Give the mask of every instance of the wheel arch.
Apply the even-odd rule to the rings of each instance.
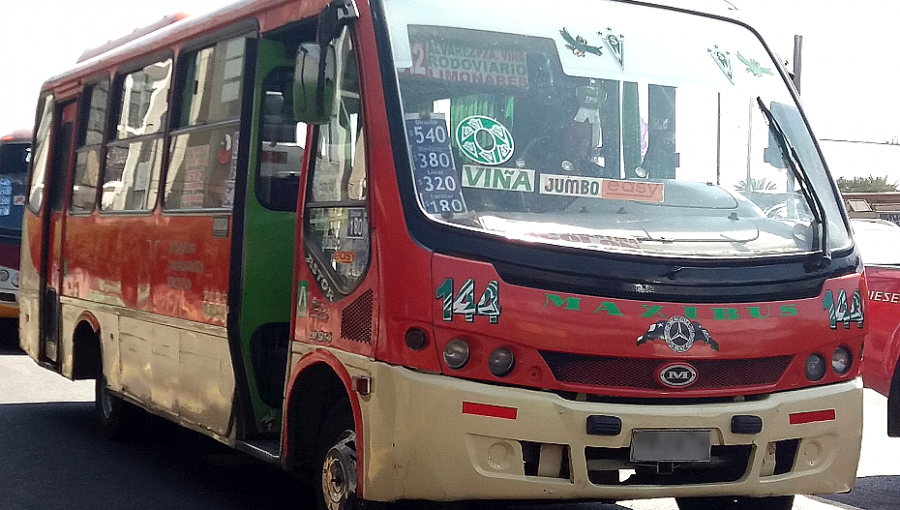
[[[99,321],[90,312],[83,312],[76,321],[72,342],[73,349],[72,356],[72,380],[95,379],[102,369],[102,352]]]
[[[346,368],[334,354],[324,350],[317,350],[309,353],[302,358],[292,372],[287,387],[282,426],[282,439],[283,465],[290,470],[307,470],[315,453],[315,442],[330,410],[343,398],[347,399],[351,407],[358,444],[364,444],[364,434],[361,410],[357,393],[352,390],[352,379]],[[363,468],[357,471],[357,483],[361,493],[363,485]],[[359,448],[357,454],[360,467],[364,465],[364,448]]]

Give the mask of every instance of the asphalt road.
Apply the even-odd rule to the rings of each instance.
[[[149,415],[140,441],[126,444],[105,440],[93,419],[93,382],[71,382],[37,367],[30,359],[15,350],[0,346],[0,510],[204,510],[208,509],[243,510],[300,510],[311,508],[309,491],[294,479],[278,469],[231,450],[211,440]],[[861,509],[882,510],[900,509],[900,461],[895,460],[900,452],[900,439],[887,439],[884,424],[885,400],[876,394],[867,393],[863,454],[856,488],[851,494],[822,499],[798,498],[795,510]],[[589,504],[553,506],[557,509],[600,510],[676,510],[673,499],[625,502],[618,505]]]

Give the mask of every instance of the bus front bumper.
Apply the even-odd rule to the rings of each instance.
[[[592,403],[568,400],[547,392],[503,387],[420,372],[356,359],[350,371],[371,376],[373,393],[359,397],[363,416],[363,497],[378,501],[405,499],[440,500],[498,499],[513,500],[620,500],[665,497],[695,497],[723,495],[761,497],[777,495],[846,492],[852,488],[858,464],[862,429],[862,385],[859,379],[832,385],[774,394],[757,401],[686,405],[647,405]],[[709,429],[713,459],[704,464],[628,466],[633,431],[654,430]],[[619,417],[622,431],[614,435],[592,435],[586,430],[589,416]],[[755,434],[735,434],[731,418],[739,415],[762,418],[762,431]]]

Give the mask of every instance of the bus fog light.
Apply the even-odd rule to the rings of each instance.
[[[508,348],[502,347],[493,351],[489,357],[488,362],[490,372],[497,377],[504,377],[508,375],[513,371],[515,364],[514,353]]]
[[[832,369],[838,374],[842,375],[847,373],[850,369],[852,365],[852,354],[848,348],[842,346],[837,348],[834,352],[832,359]]]
[[[414,351],[419,351],[425,348],[428,343],[428,335],[424,330],[417,328],[410,328],[405,335],[405,340],[408,348]]]
[[[825,360],[820,354],[811,354],[807,359],[805,365],[805,376],[811,381],[819,381],[825,377],[827,365]]]
[[[464,340],[458,339],[453,339],[445,347],[443,355],[446,365],[452,369],[461,369],[466,365],[469,359],[470,352],[468,344]]]

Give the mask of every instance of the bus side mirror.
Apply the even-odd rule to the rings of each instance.
[[[315,125],[328,123],[337,110],[338,98],[336,92],[339,75],[343,70],[342,60],[345,56],[343,51],[344,39],[349,37],[348,24],[359,16],[354,0],[334,0],[320,14],[317,31],[318,43],[304,43],[299,47],[295,69],[294,92],[294,113],[297,121]]]
[[[333,44],[321,45],[317,43],[304,43],[299,49],[296,62],[293,97],[294,116],[297,121],[312,125],[328,124],[335,112],[337,75],[336,52]]]

